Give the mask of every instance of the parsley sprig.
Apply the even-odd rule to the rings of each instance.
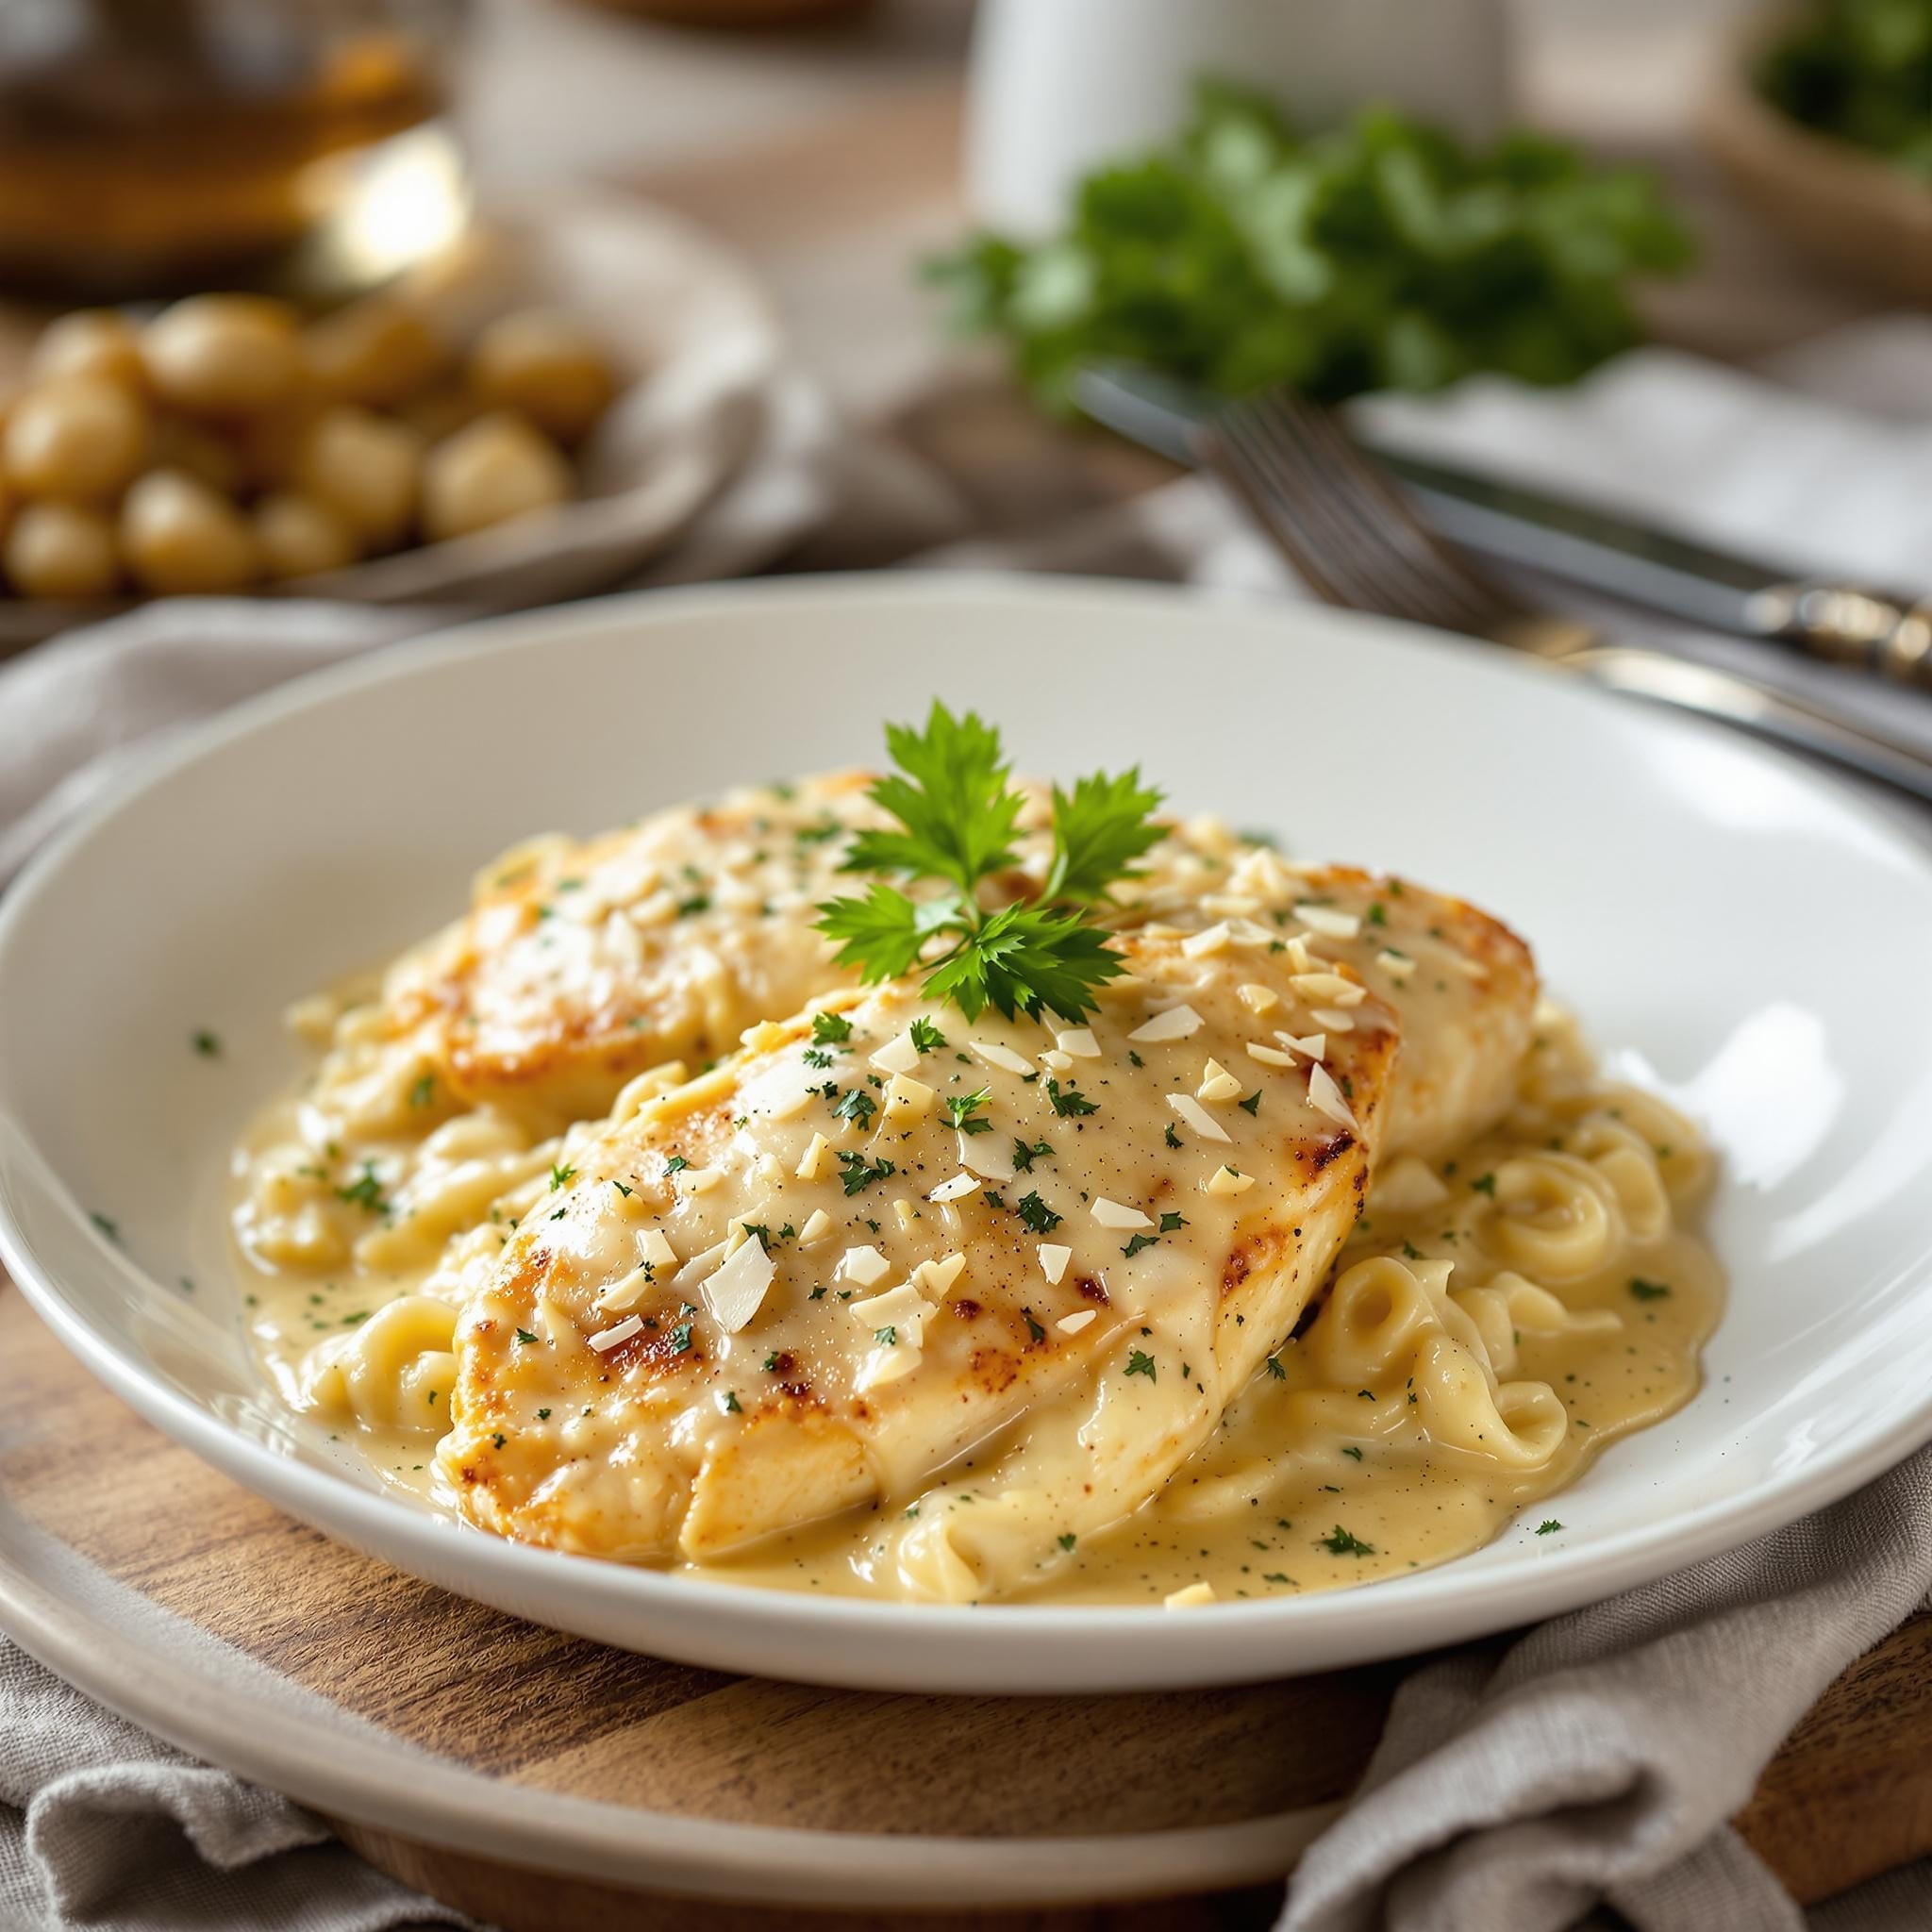
[[[983,882],[1016,863],[1013,844],[1024,798],[1012,787],[998,731],[971,711],[958,719],[936,700],[924,728],[889,724],[886,741],[897,772],[875,782],[869,796],[897,822],[897,829],[868,830],[856,836],[841,869],[876,874],[863,894],[821,904],[819,928],[839,944],[836,958],[870,984],[925,969],[924,992],[957,1006],[970,1023],[990,1006],[1006,1017],[1048,1011],[1076,1023],[1095,1008],[1095,989],[1125,969],[1091,916],[1113,883],[1135,873],[1135,862],[1163,836],[1151,818],[1161,794],[1141,783],[1138,768],[1118,775],[1097,774],[1052,792],[1053,856],[1040,898],[989,910],[979,898]],[[939,891],[916,900],[892,880],[931,882]]]

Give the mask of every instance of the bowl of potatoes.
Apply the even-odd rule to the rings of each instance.
[[[777,341],[763,297],[738,264],[675,216],[636,204],[586,200],[526,221],[502,215],[445,259],[334,311],[311,315],[270,295],[212,291],[150,310],[84,309],[56,317],[26,342],[0,405],[0,643],[20,644],[151,596],[283,594],[499,609],[593,591],[632,573],[678,536],[743,462],[759,432]]]

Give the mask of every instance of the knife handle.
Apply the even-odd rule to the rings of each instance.
[[[1873,671],[1897,681],[1932,690],[1932,599],[1912,603],[1844,584],[1823,581],[1796,581],[1758,591],[1750,601],[1749,615],[1759,635],[1799,647],[1811,655]]]

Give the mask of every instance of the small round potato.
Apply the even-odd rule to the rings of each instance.
[[[57,318],[41,333],[28,364],[31,376],[38,378],[58,375],[95,375],[138,388],[145,381],[137,331],[127,318],[115,309],[78,309]]]
[[[327,505],[349,523],[371,548],[388,548],[401,541],[412,525],[423,467],[423,439],[405,424],[349,405],[326,409],[317,417],[300,444],[291,480],[302,492]]]
[[[481,418],[432,450],[425,468],[423,527],[431,541],[462,536],[526,513],[560,504],[572,495],[572,473],[563,456],[548,439],[517,415],[500,412]]]
[[[148,460],[150,467],[180,469],[201,479],[212,488],[231,496],[240,494],[247,484],[248,475],[242,456],[233,441],[179,417],[162,416],[154,423]]]
[[[5,425],[4,455],[8,478],[26,496],[87,501],[114,495],[130,481],[146,458],[150,429],[149,414],[142,401],[123,384],[95,375],[69,375],[38,382],[19,397]]]
[[[394,299],[375,296],[351,304],[311,324],[303,336],[308,367],[322,393],[329,400],[373,406],[397,406],[441,374],[451,358],[446,345],[417,312]]]
[[[306,375],[297,311],[289,305],[265,297],[239,294],[209,294],[189,297],[173,305],[147,325],[141,337],[142,356],[152,386],[161,401],[191,413],[222,417],[246,415],[279,403],[298,389]]]
[[[0,554],[6,575],[15,591],[25,597],[68,600],[99,599],[112,594],[120,580],[120,565],[114,527],[109,516],[97,508],[70,503],[47,502],[25,505],[12,523]]]
[[[259,575],[255,540],[246,520],[230,501],[196,477],[176,470],[156,470],[142,477],[129,491],[121,509],[121,546],[129,570],[145,590],[159,594],[222,593],[247,588]]]
[[[436,384],[401,403],[395,412],[433,444],[469,425],[488,409],[468,386],[455,381]]]
[[[339,512],[324,502],[295,492],[282,491],[264,496],[253,514],[256,539],[265,575],[275,580],[302,577],[343,567],[355,561],[360,551],[356,531]]]
[[[493,407],[518,410],[558,441],[572,443],[585,436],[614,397],[619,385],[608,359],[590,331],[572,317],[552,310],[528,309],[503,316],[484,329],[474,345],[469,361],[469,377],[479,397]]]

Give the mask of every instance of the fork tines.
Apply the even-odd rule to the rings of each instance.
[[[1221,410],[1199,433],[1204,464],[1249,505],[1297,571],[1323,598],[1331,603],[1467,632],[1490,635],[1521,620],[1524,610],[1424,525],[1390,475],[1348,440],[1332,415],[1286,390],[1266,391]]]

